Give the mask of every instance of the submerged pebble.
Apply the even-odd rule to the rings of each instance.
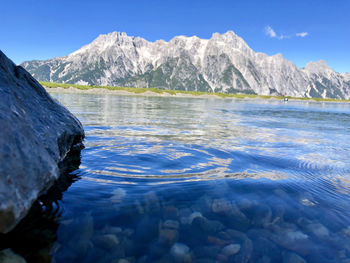
[[[283,263],[307,263],[302,257],[294,253],[290,252],[283,252]]]
[[[120,242],[117,236],[113,234],[104,234],[106,235],[102,235],[96,236],[94,237],[93,242],[95,245],[96,246],[106,250],[112,250],[117,247]]]
[[[212,206],[212,210],[214,213],[218,213],[229,214],[233,212],[233,210],[231,202],[223,198],[219,199],[214,199]]]
[[[175,229],[177,230],[179,227],[179,222],[174,220],[167,220],[163,223],[162,227],[164,228]]]
[[[320,223],[316,223],[314,224],[310,224],[306,226],[306,230],[307,229],[312,233],[319,238],[325,238],[329,236],[329,232],[327,228],[321,224]]]
[[[151,191],[147,193],[146,193],[144,198],[145,204],[145,211],[149,213],[152,212],[156,212],[160,211],[161,205],[158,197],[156,193],[152,191]]]
[[[119,188],[115,189],[112,193],[112,197],[110,199],[112,203],[117,203],[115,204],[121,203],[126,195],[126,191],[122,188]]]
[[[190,261],[190,257],[189,253],[190,249],[187,245],[180,243],[176,243],[171,247],[170,252],[171,256],[172,255],[176,262],[188,262]]]
[[[168,219],[173,220],[177,220],[179,216],[179,211],[176,207],[172,206],[168,206],[163,208],[163,219],[166,220]]]
[[[225,246],[221,251],[221,253],[225,255],[226,256],[230,256],[235,254],[238,253],[241,247],[240,244],[232,244]]]
[[[26,260],[22,257],[19,255],[15,253],[10,249],[0,250],[0,262],[3,263],[26,263]]]
[[[174,244],[178,239],[179,234],[177,230],[176,229],[162,228],[159,232],[159,241],[161,244],[165,244],[170,246]]]
[[[288,231],[286,234],[287,239],[292,242],[302,240],[304,240],[308,238],[308,235],[305,234],[300,231]]]

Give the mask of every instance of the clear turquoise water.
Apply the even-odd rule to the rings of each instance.
[[[81,167],[72,173],[80,178],[64,193],[58,203],[56,240],[50,248],[50,255],[55,262],[279,262],[350,262],[350,105],[343,103],[286,102],[278,101],[149,97],[79,94],[51,94],[59,101],[70,109],[82,122],[86,130],[85,148],[82,152]]]

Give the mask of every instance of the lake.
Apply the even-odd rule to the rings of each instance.
[[[80,168],[71,173],[75,180],[53,206],[49,213],[42,212],[46,222],[36,233],[43,235],[50,241],[38,247],[37,251],[27,252],[27,258],[40,258],[41,262],[108,262],[117,263],[168,262],[265,262],[350,262],[350,103],[324,103],[293,101],[183,98],[78,94],[55,94],[51,95],[68,108],[84,124],[86,135],[85,144],[86,148],[82,151]]]

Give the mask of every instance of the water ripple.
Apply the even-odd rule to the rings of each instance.
[[[164,213],[175,213],[176,222],[180,225],[178,242],[188,244],[192,254],[198,254],[198,248],[210,246],[209,242],[216,242],[216,248],[220,247],[228,233],[238,231],[249,237],[254,246],[250,256],[252,262],[259,261],[262,251],[271,258],[271,262],[283,262],[283,253],[298,253],[310,262],[337,262],[350,257],[350,249],[344,245],[350,242],[350,129],[350,104],[298,102],[226,100],[108,96],[104,95],[88,95],[84,96],[56,94],[57,98],[71,109],[83,123],[87,134],[80,169],[74,172],[80,179],[64,194],[62,220],[70,220],[77,213],[88,221],[94,217],[94,228],[104,234],[105,229],[117,226],[124,231],[135,231],[133,236],[123,239],[122,247],[133,238],[138,245],[136,257],[146,256],[151,263],[161,234],[161,226],[166,221]],[[207,239],[202,239],[203,231],[193,232],[196,227],[188,225],[188,220],[193,220],[197,215],[225,228],[227,232],[211,233]],[[155,231],[146,235],[154,239],[145,241],[140,233],[153,226]],[[65,240],[66,226],[61,223],[58,241]],[[239,252],[234,262],[248,262],[243,260]],[[248,251],[246,247],[248,241],[239,243],[244,251]],[[60,260],[58,252],[56,262],[65,262],[64,257]],[[221,212],[226,209],[230,210],[229,216]]]

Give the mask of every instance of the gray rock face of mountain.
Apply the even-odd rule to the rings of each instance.
[[[236,93],[248,93],[266,95],[275,95],[282,94],[301,97],[323,97],[349,99],[350,95],[349,75],[337,73],[331,69],[322,61],[309,63],[304,69],[299,69],[290,61],[284,59],[281,54],[271,56],[261,53],[255,53],[240,37],[230,31],[224,34],[214,33],[211,39],[200,39],[196,37],[177,36],[168,42],[161,40],[153,42],[149,42],[141,38],[128,36],[124,33],[115,32],[105,35],[101,35],[91,43],[68,56],[44,61],[31,61],[25,62],[21,65],[30,72],[37,80],[55,82],[79,84],[145,87],[154,87],[168,89]]]
[[[59,175],[58,165],[70,151],[80,147],[84,134],[81,123],[65,108],[53,100],[41,85],[27,72],[22,67],[17,66],[0,51],[0,169],[0,233],[5,233],[11,230],[27,213],[36,199],[53,184]]]

